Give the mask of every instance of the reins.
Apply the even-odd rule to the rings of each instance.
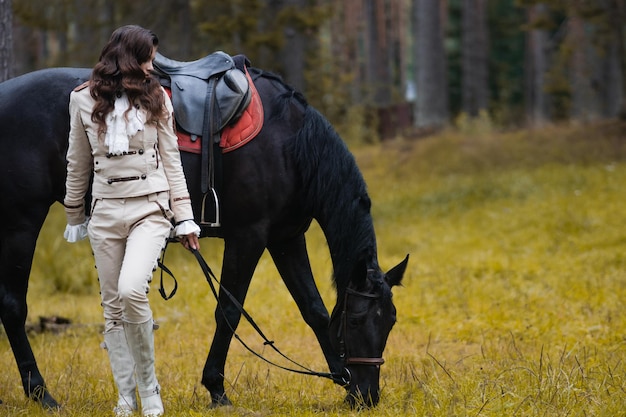
[[[344,385],[349,385],[350,381],[350,374],[348,370],[344,368],[344,373],[340,374],[314,371],[290,358],[277,348],[274,342],[267,337],[243,306],[221,283],[216,277],[200,253],[197,249],[192,249],[191,251],[197,260],[206,279],[217,302],[217,305],[234,336],[246,350],[267,363],[281,369],[295,373],[326,378]],[[264,341],[264,345],[268,345],[277,353],[289,362],[302,369],[295,369],[278,364],[270,360],[247,345],[239,335],[229,321],[223,308],[219,300],[218,292],[213,282],[214,281],[218,283],[220,289],[235,306],[238,310]],[[164,250],[159,265],[163,271],[172,277],[175,283],[174,288],[168,297],[163,287],[163,275],[161,272],[161,284],[159,290],[162,297],[166,300],[170,299],[176,292],[177,288],[177,282],[170,270],[163,265],[165,251]]]

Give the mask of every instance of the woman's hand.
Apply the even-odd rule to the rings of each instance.
[[[183,246],[190,251],[199,249],[199,241],[198,236],[194,233],[190,233],[188,234],[180,237],[180,241]]]
[[[177,224],[174,233],[184,247],[190,251],[199,249],[199,242],[200,228],[193,220],[189,219],[181,222]]]

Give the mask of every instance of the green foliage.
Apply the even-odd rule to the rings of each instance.
[[[274,52],[282,46],[282,28],[277,25],[273,17],[266,18],[264,3],[259,0],[238,0],[229,2],[220,2],[206,9],[198,8],[198,12],[203,14],[204,20],[200,22],[199,29],[207,34],[214,49],[226,51],[233,54],[242,53],[249,57],[255,65],[262,66],[261,51],[262,47]]]
[[[276,19],[280,26],[285,26],[289,25],[297,30],[305,33],[311,31],[316,34],[320,26],[330,17],[331,9],[330,5],[325,4],[322,2],[316,5],[314,1],[311,5],[304,8],[300,8],[293,6],[288,6],[281,9]]]
[[[71,3],[67,0],[50,0],[44,3],[34,0],[13,0],[12,5],[14,15],[19,18],[21,22],[30,25],[46,30],[50,30],[54,31],[65,30],[68,22],[69,10]]]

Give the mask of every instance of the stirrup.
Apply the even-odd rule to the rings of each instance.
[[[220,218],[220,212],[219,201],[217,193],[214,188],[210,188],[203,196],[202,200],[200,224],[202,226],[217,227],[221,227]],[[211,206],[214,210],[214,218],[208,220],[204,217],[208,214],[206,213],[207,207],[207,197],[210,210]]]

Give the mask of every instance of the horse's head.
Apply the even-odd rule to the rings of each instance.
[[[340,296],[332,314],[329,328],[331,342],[334,348],[340,355],[344,363],[344,377],[348,393],[346,400],[353,406],[376,406],[380,397],[380,388],[379,384],[380,366],[384,363],[383,352],[390,332],[396,321],[396,310],[392,300],[392,287],[400,284],[408,262],[408,255],[403,261],[384,275],[379,269],[369,269],[363,264],[358,265],[348,286]]]

